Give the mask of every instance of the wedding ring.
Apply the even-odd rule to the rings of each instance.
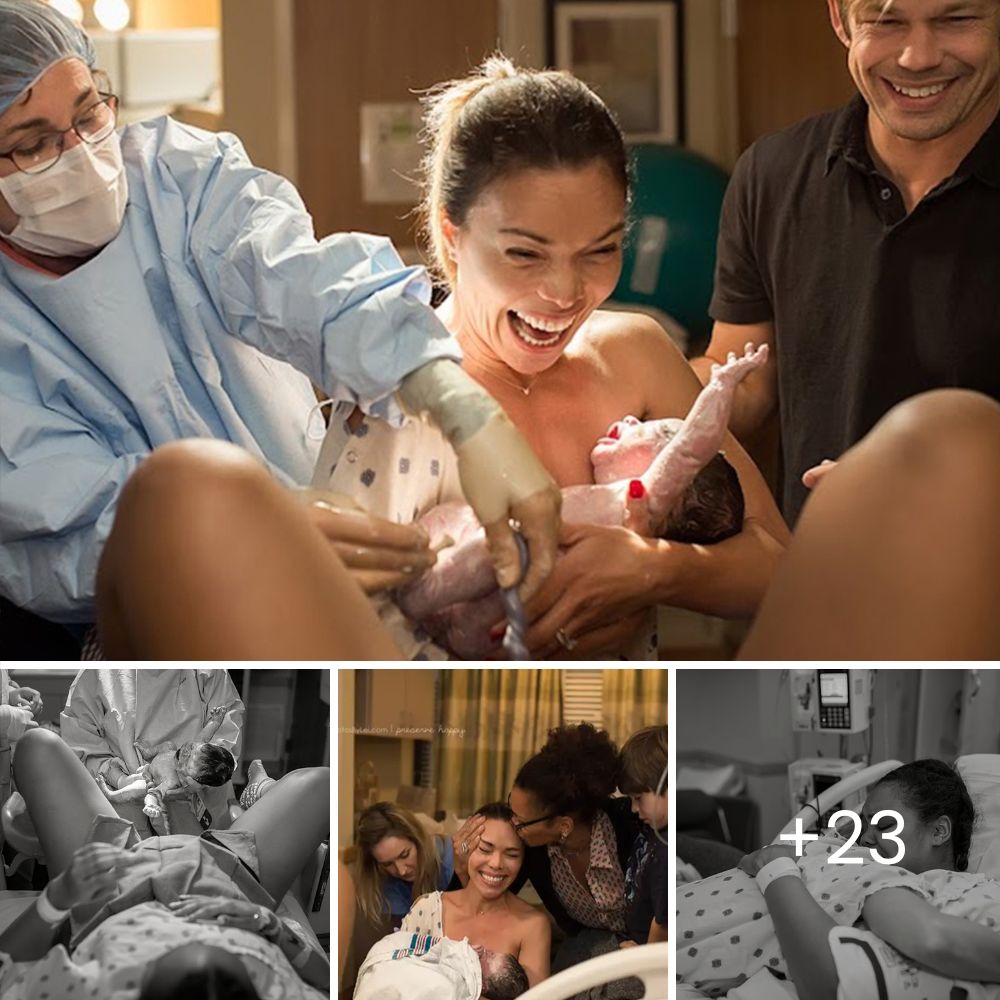
[[[253,913],[253,919],[255,923],[262,919],[262,915],[259,909]]]
[[[463,855],[467,855],[469,852],[469,848],[468,841],[462,840],[460,847],[460,853]]]
[[[578,640],[567,635],[564,629],[558,628],[555,633],[556,641],[568,652],[574,650],[578,644]]]

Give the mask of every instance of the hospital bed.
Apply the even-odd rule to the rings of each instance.
[[[978,820],[971,843],[968,872],[986,874],[1000,881],[1000,755],[978,754],[959,758],[955,766],[966,782],[976,808]],[[817,817],[825,814],[856,792],[867,788],[902,764],[898,761],[885,761],[848,776],[819,795],[789,820],[781,833],[794,832],[797,819],[802,818],[804,830],[815,824]],[[786,1000],[797,997],[793,986],[777,980],[764,971],[727,994],[728,1000]],[[700,1000],[704,995],[690,987],[680,986],[677,993],[677,1000]],[[871,996],[885,996],[887,1000],[909,1000],[910,993],[886,993],[881,990],[872,992]],[[842,984],[837,1000],[860,1000],[856,984],[852,989],[856,992],[846,993]],[[841,942],[831,940],[831,949],[836,957]],[[879,975],[878,970],[872,969],[873,982]],[[945,984],[943,977],[931,977]],[[773,842],[781,843],[779,834]]]
[[[671,947],[668,942],[638,946],[614,952],[585,961],[549,978],[522,994],[520,1000],[565,1000],[585,990],[627,977],[638,977],[646,989],[644,1000],[668,1000],[668,981],[670,977],[670,963]]]

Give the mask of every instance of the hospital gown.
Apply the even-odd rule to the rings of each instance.
[[[205,724],[211,707],[224,707],[227,713],[211,742],[230,750],[239,763],[242,747],[245,708],[226,670],[220,668],[168,669],[91,668],[80,671],[72,684],[60,719],[61,735],[92,775],[104,774],[115,761],[131,775],[144,764],[134,745],[139,738],[152,746],[169,740],[179,745],[194,738]],[[235,797],[231,782],[219,787],[200,787],[198,794],[212,817],[212,826],[227,826],[228,800]],[[202,832],[190,806],[194,798],[167,801],[171,833],[198,833]],[[151,831],[140,802],[115,804],[118,812],[133,822],[138,830]]]
[[[387,238],[343,233],[315,241],[312,223],[297,192],[286,180],[250,164],[239,140],[160,118],[125,127],[121,139],[130,196],[121,232],[100,253],[65,276],[54,277],[3,248],[0,264],[0,593],[37,614],[66,623],[94,621],[94,588],[99,554],[112,525],[117,498],[127,478],[154,448],[182,438],[214,438],[234,442],[265,462],[286,484],[308,483],[323,428],[310,435],[309,421],[315,402],[309,379],[336,400],[358,403],[398,424],[402,415],[391,395],[405,375],[438,357],[460,358],[460,349],[427,309],[429,283],[421,268],[404,268]]]
[[[788,972],[763,895],[753,878],[736,868],[677,889],[677,980],[692,985],[708,997],[721,996],[764,968],[785,976]],[[829,864],[828,859],[844,842],[825,838],[807,845],[803,856],[797,861],[805,886],[816,901],[837,926],[850,927],[859,921],[866,898],[884,888],[908,888],[919,893],[940,911],[1000,929],[1000,885],[986,876],[942,871],[914,874],[902,868],[874,863],[867,851],[854,848],[843,856],[863,858],[863,865]]]
[[[65,1000],[72,997],[108,1000],[135,1000],[146,966],[167,952],[190,942],[216,946],[236,955],[246,969],[262,1000],[320,1000],[325,995],[303,982],[279,948],[256,933],[211,922],[189,922],[173,914],[166,905],[183,892],[242,899],[273,908],[275,903],[249,872],[256,871],[256,853],[252,833],[212,835],[227,846],[189,837],[167,837],[144,841],[135,849],[148,863],[128,869],[121,876],[118,896],[108,904],[77,907],[72,911],[72,952],[57,944],[40,961],[16,962],[0,952],[0,994],[7,1000]]]

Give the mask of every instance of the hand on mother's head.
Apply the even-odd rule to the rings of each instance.
[[[468,864],[469,858],[478,846],[486,823],[486,817],[479,814],[473,814],[465,822],[452,837],[454,853],[454,871],[464,886],[469,879]]]

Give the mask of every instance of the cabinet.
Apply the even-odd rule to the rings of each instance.
[[[434,736],[434,670],[420,670],[364,669],[357,672],[355,686],[355,733],[367,735],[428,740]]]

